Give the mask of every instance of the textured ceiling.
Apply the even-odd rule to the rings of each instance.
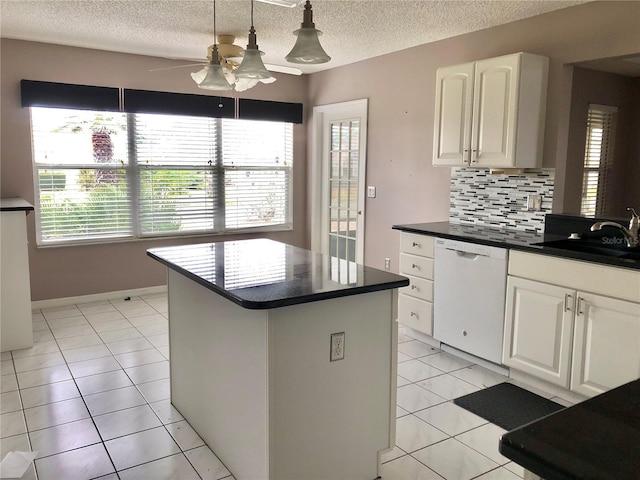
[[[1,0],[0,33],[2,37],[178,59],[200,60],[206,57],[206,48],[213,40],[213,2],[194,0]],[[496,1],[474,0],[312,0],[316,28],[324,32],[320,42],[332,58],[328,64],[300,67],[305,74],[355,62],[384,54],[568,7],[585,2],[585,0],[544,0],[540,1],[518,0]],[[265,52],[264,61],[268,64],[298,66],[287,63],[284,58],[294,44],[293,30],[299,28],[302,18],[303,7],[289,8],[265,3],[255,2],[254,20],[259,47]],[[217,33],[236,35],[236,44],[246,47],[251,5],[249,0],[216,0]]]

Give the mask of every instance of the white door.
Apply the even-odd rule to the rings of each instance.
[[[588,293],[579,292],[577,307],[574,340],[574,351],[571,382],[571,389],[588,396],[594,396],[640,377],[640,304]]]
[[[471,126],[474,62],[450,67],[441,68],[437,70],[436,99],[433,164],[448,166],[464,166],[469,164],[470,158]]]
[[[476,62],[474,81],[473,121],[471,146],[472,150],[471,161],[471,166],[511,166],[515,163],[514,152],[517,106],[519,62],[519,55],[509,55]]]
[[[313,111],[314,123],[312,183],[312,233],[311,244],[312,250],[321,252],[343,260],[364,263],[364,221],[367,103],[366,99],[354,101],[315,107]]]
[[[507,301],[504,338],[503,357],[504,364],[568,389],[570,362],[571,358],[574,298],[575,291],[566,288],[516,277],[509,276],[507,283]]]

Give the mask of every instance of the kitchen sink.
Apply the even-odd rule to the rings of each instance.
[[[563,239],[538,243],[536,245],[557,249],[584,253],[601,255],[610,257],[640,261],[640,247],[633,248],[624,246],[608,245],[604,245],[600,243],[589,242],[578,240]]]

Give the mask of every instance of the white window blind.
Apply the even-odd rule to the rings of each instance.
[[[38,213],[37,231],[39,239],[43,242],[120,238],[131,236],[131,206],[127,172],[128,158],[126,114],[117,113],[59,109],[32,108],[32,121],[33,152]]]
[[[230,232],[249,229],[288,229],[292,227],[291,200],[293,126],[287,123],[169,115],[96,112],[47,108],[32,108],[34,167],[36,173],[38,241],[43,244],[66,242],[98,241],[102,239]]]
[[[613,165],[614,153],[614,145],[617,111],[617,107],[591,104],[588,111],[585,149],[581,213],[588,216],[602,215],[607,202],[607,194],[610,190],[610,172]]]

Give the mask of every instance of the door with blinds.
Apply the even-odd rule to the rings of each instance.
[[[312,174],[313,181],[312,232],[312,249],[349,262],[364,263],[364,222],[366,142],[367,99],[343,103],[314,107],[314,140],[315,168]]]

